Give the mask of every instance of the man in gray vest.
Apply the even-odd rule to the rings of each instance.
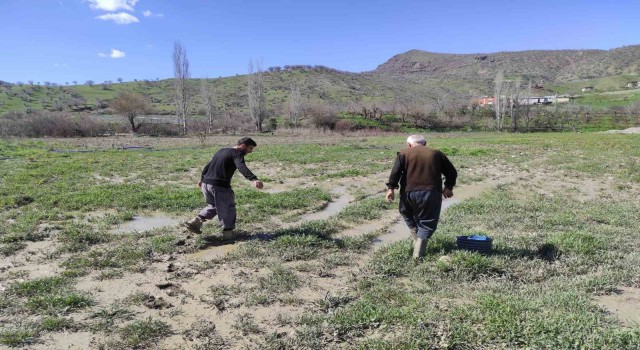
[[[253,182],[254,188],[263,189],[263,184],[247,167],[244,160],[244,156],[252,152],[257,145],[255,141],[248,137],[243,137],[238,141],[236,146],[231,148],[223,148],[218,150],[203,170],[198,185],[204,196],[207,206],[201,210],[199,214],[191,220],[185,223],[186,228],[198,234],[204,222],[218,216],[218,220],[223,229],[222,234],[223,239],[233,239],[237,237],[235,230],[236,216],[235,194],[231,186],[231,181],[236,169],[247,179]]]
[[[453,196],[453,188],[456,183],[457,171],[444,153],[426,146],[426,139],[420,135],[412,135],[407,138],[408,148],[404,149],[398,153],[387,184],[388,190],[386,196],[387,202],[392,202],[395,196],[394,190],[400,187],[399,210],[410,231],[414,242],[413,247],[413,258],[419,258],[424,256],[427,244],[437,227],[442,203],[442,197],[449,198]],[[442,186],[442,174],[445,178],[444,190]]]

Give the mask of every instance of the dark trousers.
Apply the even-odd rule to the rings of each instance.
[[[429,239],[436,229],[438,224],[442,201],[442,192],[435,190],[420,190],[422,191],[401,192],[399,202],[399,210],[409,229],[417,229],[417,234],[420,239]]]
[[[201,190],[204,196],[207,206],[200,211],[199,215],[200,217],[207,220],[212,220],[217,214],[220,225],[226,230],[235,228],[236,220],[236,208],[234,191],[230,188],[214,186],[209,184],[203,183],[201,186]]]

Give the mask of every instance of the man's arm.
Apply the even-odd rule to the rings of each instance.
[[[243,176],[247,179],[253,182],[254,186],[258,189],[262,189],[263,187],[263,183],[259,180],[258,180],[257,176],[252,173],[246,165],[244,160],[244,156],[239,154],[239,155],[234,156],[234,162],[236,166],[236,167]]]
[[[445,188],[443,191],[445,198],[449,198],[453,196],[452,192],[453,188],[456,184],[457,176],[457,171],[446,155],[442,154],[442,172],[445,177],[445,182],[444,184]]]
[[[199,182],[198,184],[198,188],[200,188],[203,181],[205,175],[208,171],[209,165],[210,167],[211,159],[204,167],[201,173],[201,177]]]
[[[386,196],[386,200],[391,203],[394,199],[394,190],[400,187],[398,185],[402,175],[403,165],[403,160],[399,152],[397,156],[388,181],[387,186],[388,190]]]
[[[402,174],[403,166],[403,162],[400,153],[398,153],[393,167],[387,184],[386,184],[388,189],[398,189],[399,187],[399,182],[401,178]]]

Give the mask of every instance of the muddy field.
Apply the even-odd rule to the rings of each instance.
[[[348,137],[330,134],[302,133],[296,134],[255,136],[259,145],[246,162],[266,184],[260,193],[237,174],[235,179],[240,229],[248,235],[235,242],[221,242],[216,224],[207,223],[201,235],[191,234],[180,226],[204,204],[196,186],[200,170],[217,147],[234,144],[237,135],[202,139],[122,138],[0,141],[1,244],[0,283],[0,347],[40,349],[482,349],[640,349],[640,139],[635,135],[587,134],[543,134],[521,135],[455,133],[427,135],[429,145],[446,152],[460,173],[453,199],[443,201],[442,220],[423,260],[413,261],[407,228],[399,218],[397,203],[388,204],[382,199],[388,174],[406,135],[359,135]],[[457,250],[456,236],[478,233],[494,237],[494,253],[488,256]]]

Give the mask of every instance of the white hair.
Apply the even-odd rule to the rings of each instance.
[[[407,138],[407,143],[408,143],[413,146],[418,145],[426,145],[426,140],[422,135],[414,134],[416,135],[412,135]]]

